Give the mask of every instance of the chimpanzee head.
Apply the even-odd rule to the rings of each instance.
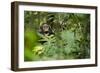
[[[41,32],[44,36],[45,34],[49,35],[53,33],[51,29],[50,25],[46,24],[48,23],[43,23],[41,27],[40,25],[40,34]]]
[[[43,32],[48,32],[50,30],[50,26],[45,23],[46,24],[43,24],[42,28]]]

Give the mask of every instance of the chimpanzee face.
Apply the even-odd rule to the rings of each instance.
[[[44,24],[42,29],[43,29],[44,32],[48,32],[50,27],[48,26],[50,25]]]
[[[50,25],[49,25],[45,23],[41,26],[40,27],[39,32],[44,35],[49,35],[53,34],[52,29],[51,31]]]

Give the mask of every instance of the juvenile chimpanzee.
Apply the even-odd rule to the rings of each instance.
[[[40,31],[39,32],[45,36],[51,36],[49,35],[53,34],[52,30],[50,26],[51,25],[49,25],[46,23],[45,23],[41,26],[40,27]]]

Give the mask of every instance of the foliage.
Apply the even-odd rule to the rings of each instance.
[[[81,59],[90,58],[90,16],[89,14],[73,13],[69,13],[53,12],[49,12],[31,11],[25,11],[24,14],[25,25],[24,38],[25,41],[24,46],[25,47],[24,58],[25,61],[46,60],[52,60],[69,59]],[[43,23],[47,23],[51,27],[54,34],[53,34],[49,36],[45,36],[39,33],[39,28]],[[43,42],[45,43],[40,43]]]

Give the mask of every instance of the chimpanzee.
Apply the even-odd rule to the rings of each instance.
[[[51,36],[53,33],[51,28],[50,25],[46,24],[48,23],[44,23],[40,26],[39,31],[39,33],[45,36]],[[43,44],[48,41],[43,41],[39,40],[40,43]],[[42,39],[42,38],[41,37],[41,39]]]
[[[49,35],[53,34],[52,30],[50,26],[51,25],[46,24],[48,23],[43,23],[41,27],[40,25],[40,31],[39,32],[45,36],[51,36]]]

